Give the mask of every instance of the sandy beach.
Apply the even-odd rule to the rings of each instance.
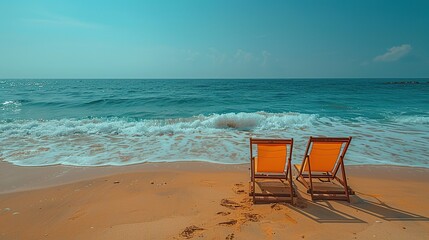
[[[0,239],[286,239],[426,239],[429,235],[429,221],[428,192],[424,190],[429,181],[429,169],[388,166],[347,166],[349,183],[356,192],[350,203],[339,201],[322,201],[312,202],[303,187],[297,182],[298,196],[294,204],[252,204],[248,195],[248,165],[226,165],[197,162],[165,163],[151,163],[120,167],[72,167],[62,166],[40,167],[20,167],[1,162],[0,203]]]
[[[84,1],[20,0],[0,2],[0,240],[195,240],[199,239],[220,240],[356,240],[429,240],[429,1],[390,1],[386,0],[332,1],[250,1],[246,0],[178,1],[129,0],[119,1]]]

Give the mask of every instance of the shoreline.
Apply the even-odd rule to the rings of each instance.
[[[164,162],[150,162],[119,166],[77,166],[61,165],[39,166],[20,166],[4,161],[0,161],[0,174],[3,178],[0,184],[0,194],[34,190],[58,186],[101,177],[125,173],[146,172],[150,172],[163,170],[178,171],[230,171],[249,172],[250,164],[231,164],[215,163],[203,161],[186,161]],[[365,173],[366,171],[370,172],[374,170],[378,172],[382,169],[384,172],[384,178],[398,178],[391,173],[405,171],[413,171],[413,174],[409,175],[408,178],[421,179],[426,172],[429,174],[429,168],[409,166],[391,165],[379,165],[363,164],[361,165],[346,165],[346,172],[350,171],[354,175],[362,176],[370,178],[374,175]]]
[[[19,166],[8,162],[0,161],[0,174],[4,180],[0,182],[0,194],[15,192],[34,190],[38,189],[58,186],[101,177],[127,173],[141,172],[168,171],[176,171],[180,170],[187,171],[219,171],[242,170],[247,170],[247,164],[220,164],[201,161],[190,161],[162,162],[156,163],[152,162],[135,164],[122,166],[73,166],[63,165],[41,166]]]
[[[294,204],[252,204],[248,194],[249,164],[230,165],[201,162],[150,163],[121,167],[74,167],[56,166],[35,168],[14,166],[3,161],[0,165],[2,177],[0,199],[0,239],[157,239],[283,239],[287,237],[294,239],[370,239],[424,239],[429,233],[429,193],[424,190],[429,182],[429,169],[408,167],[367,165],[346,167],[349,184],[356,193],[351,199],[351,203],[339,201],[312,201],[301,184],[295,182],[298,195]],[[4,187],[14,181],[14,187]]]

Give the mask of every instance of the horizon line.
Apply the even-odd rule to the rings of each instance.
[[[0,80],[300,80],[323,79],[357,79],[355,80],[364,79],[411,79],[415,80],[420,79],[429,79],[429,77],[319,77],[321,78],[313,77],[299,77],[277,78],[111,78],[107,77],[105,78],[0,78]]]

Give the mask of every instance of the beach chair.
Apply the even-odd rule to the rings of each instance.
[[[252,196],[254,203],[263,202],[288,202],[293,203],[293,199],[294,191],[292,183],[292,168],[291,163],[293,143],[293,139],[258,139],[250,138],[250,149],[251,171],[251,178],[249,195]],[[257,156],[254,157],[253,148],[256,144],[257,151]]]
[[[344,157],[351,141],[352,137],[346,138],[310,137],[306,150],[302,164],[295,164],[294,166],[298,173],[296,179],[307,188],[307,192],[311,194],[312,200],[326,199],[335,200],[345,200],[350,202],[350,195],[355,193],[348,187],[344,163]],[[341,171],[341,178],[336,175],[340,169]],[[337,181],[340,185],[336,184]]]

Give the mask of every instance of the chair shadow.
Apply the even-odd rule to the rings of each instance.
[[[354,216],[334,208],[329,201],[319,201],[313,202],[302,197],[301,194],[308,195],[306,193],[294,186],[296,196],[295,197],[301,204],[290,205],[291,209],[319,223],[366,223],[366,222]],[[389,221],[429,221],[428,217],[393,207],[388,205],[376,197],[371,195],[367,195],[376,200],[370,200],[362,198],[357,195],[352,196],[352,203],[340,201],[335,201],[335,202],[384,220]],[[263,182],[258,182],[257,185],[258,190],[264,193],[275,193],[280,194],[285,193],[289,193],[290,189],[287,182],[283,181],[267,181]],[[367,194],[359,193],[357,194],[366,196]],[[306,205],[302,208],[298,206]]]
[[[429,218],[424,216],[403,210],[396,208],[390,206],[385,203],[379,199],[373,196],[370,196],[377,201],[373,201],[361,198],[355,195],[354,197],[356,201],[353,202],[356,202],[351,204],[347,203],[340,203],[357,210],[384,220],[389,221],[429,221]]]
[[[289,183],[283,180],[273,180],[269,179],[271,180],[260,180],[256,181],[256,192],[260,192],[266,194],[286,194],[290,193],[290,188]]]
[[[344,212],[340,211],[332,206],[329,201],[321,201],[315,202],[302,198],[299,192],[303,191],[297,191],[298,197],[297,195],[298,200],[297,204],[289,206],[291,209],[319,223],[366,223],[366,222],[356,217]]]

